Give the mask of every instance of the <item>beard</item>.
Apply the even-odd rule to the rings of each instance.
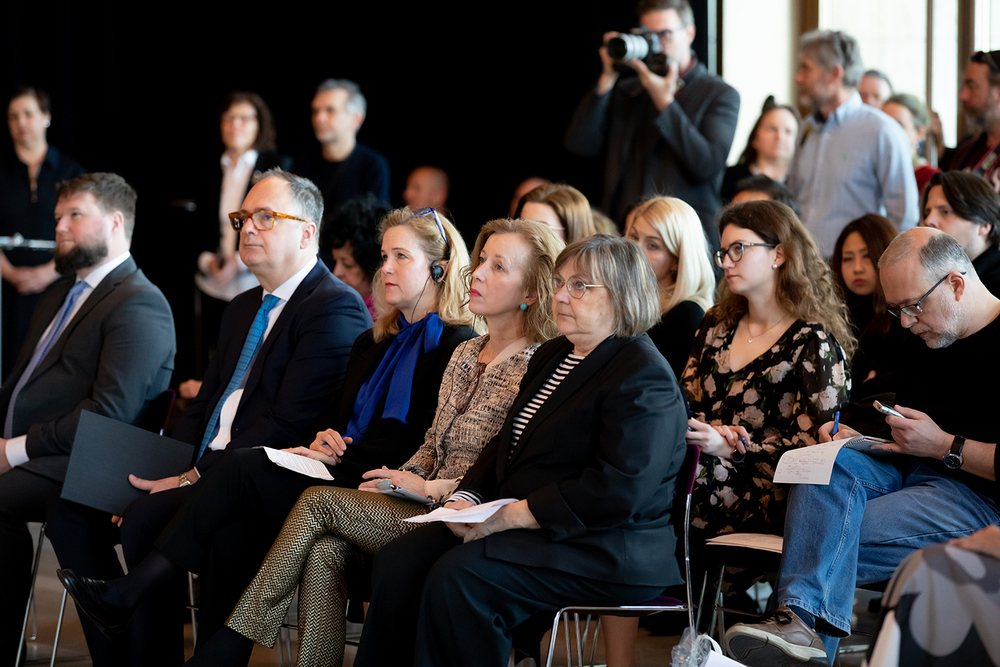
[[[941,331],[935,331],[918,323],[910,329],[912,333],[920,336],[929,349],[939,349],[947,347],[960,338],[962,331],[962,319],[961,314],[956,306],[945,302],[942,306],[946,310]]]
[[[57,250],[53,258],[56,270],[62,275],[67,275],[81,269],[89,268],[96,265],[107,258],[109,250],[107,241],[102,239],[86,246],[78,244],[65,253],[61,253]]]

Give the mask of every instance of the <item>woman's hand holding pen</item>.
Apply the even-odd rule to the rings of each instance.
[[[692,418],[688,420],[689,428],[685,438],[688,443],[697,445],[704,453],[722,458],[732,458],[737,462],[741,461],[746,452],[746,446],[750,440],[749,434],[743,426],[712,426]]]

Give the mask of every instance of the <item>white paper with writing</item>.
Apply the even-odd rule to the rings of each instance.
[[[284,468],[303,475],[319,479],[328,480],[334,479],[325,465],[313,459],[303,456],[268,447],[262,447],[269,459],[277,465]]]
[[[427,523],[441,521],[463,523],[480,523],[485,521],[503,506],[518,501],[512,498],[506,498],[492,501],[459,510],[455,510],[445,507],[438,508],[427,514],[404,519],[404,521],[416,523]]]
[[[873,449],[871,447],[890,442],[882,439],[862,436],[804,447],[788,451],[780,458],[775,470],[774,483],[829,485],[835,460],[841,448],[846,447],[864,452],[874,456],[883,456],[891,453]]]

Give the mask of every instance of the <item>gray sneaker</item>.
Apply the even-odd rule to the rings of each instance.
[[[759,666],[792,666],[814,661],[821,664],[828,664],[823,643],[818,633],[807,625],[790,608],[782,606],[777,609],[768,620],[757,624],[735,624],[725,634],[725,651],[729,656],[745,665],[752,667]]]

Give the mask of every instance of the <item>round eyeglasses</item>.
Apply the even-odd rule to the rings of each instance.
[[[732,244],[727,248],[720,249],[713,254],[717,265],[722,268],[727,255],[734,264],[740,261],[743,257],[745,248],[754,247],[762,247],[775,248],[776,244],[760,243],[751,243],[737,242]]]
[[[552,278],[553,295],[557,294],[564,286],[571,297],[579,299],[583,297],[586,292],[587,288],[602,288],[606,286],[595,284],[586,284],[583,279],[576,276],[571,277],[569,280],[565,281],[558,275],[554,275]]]

